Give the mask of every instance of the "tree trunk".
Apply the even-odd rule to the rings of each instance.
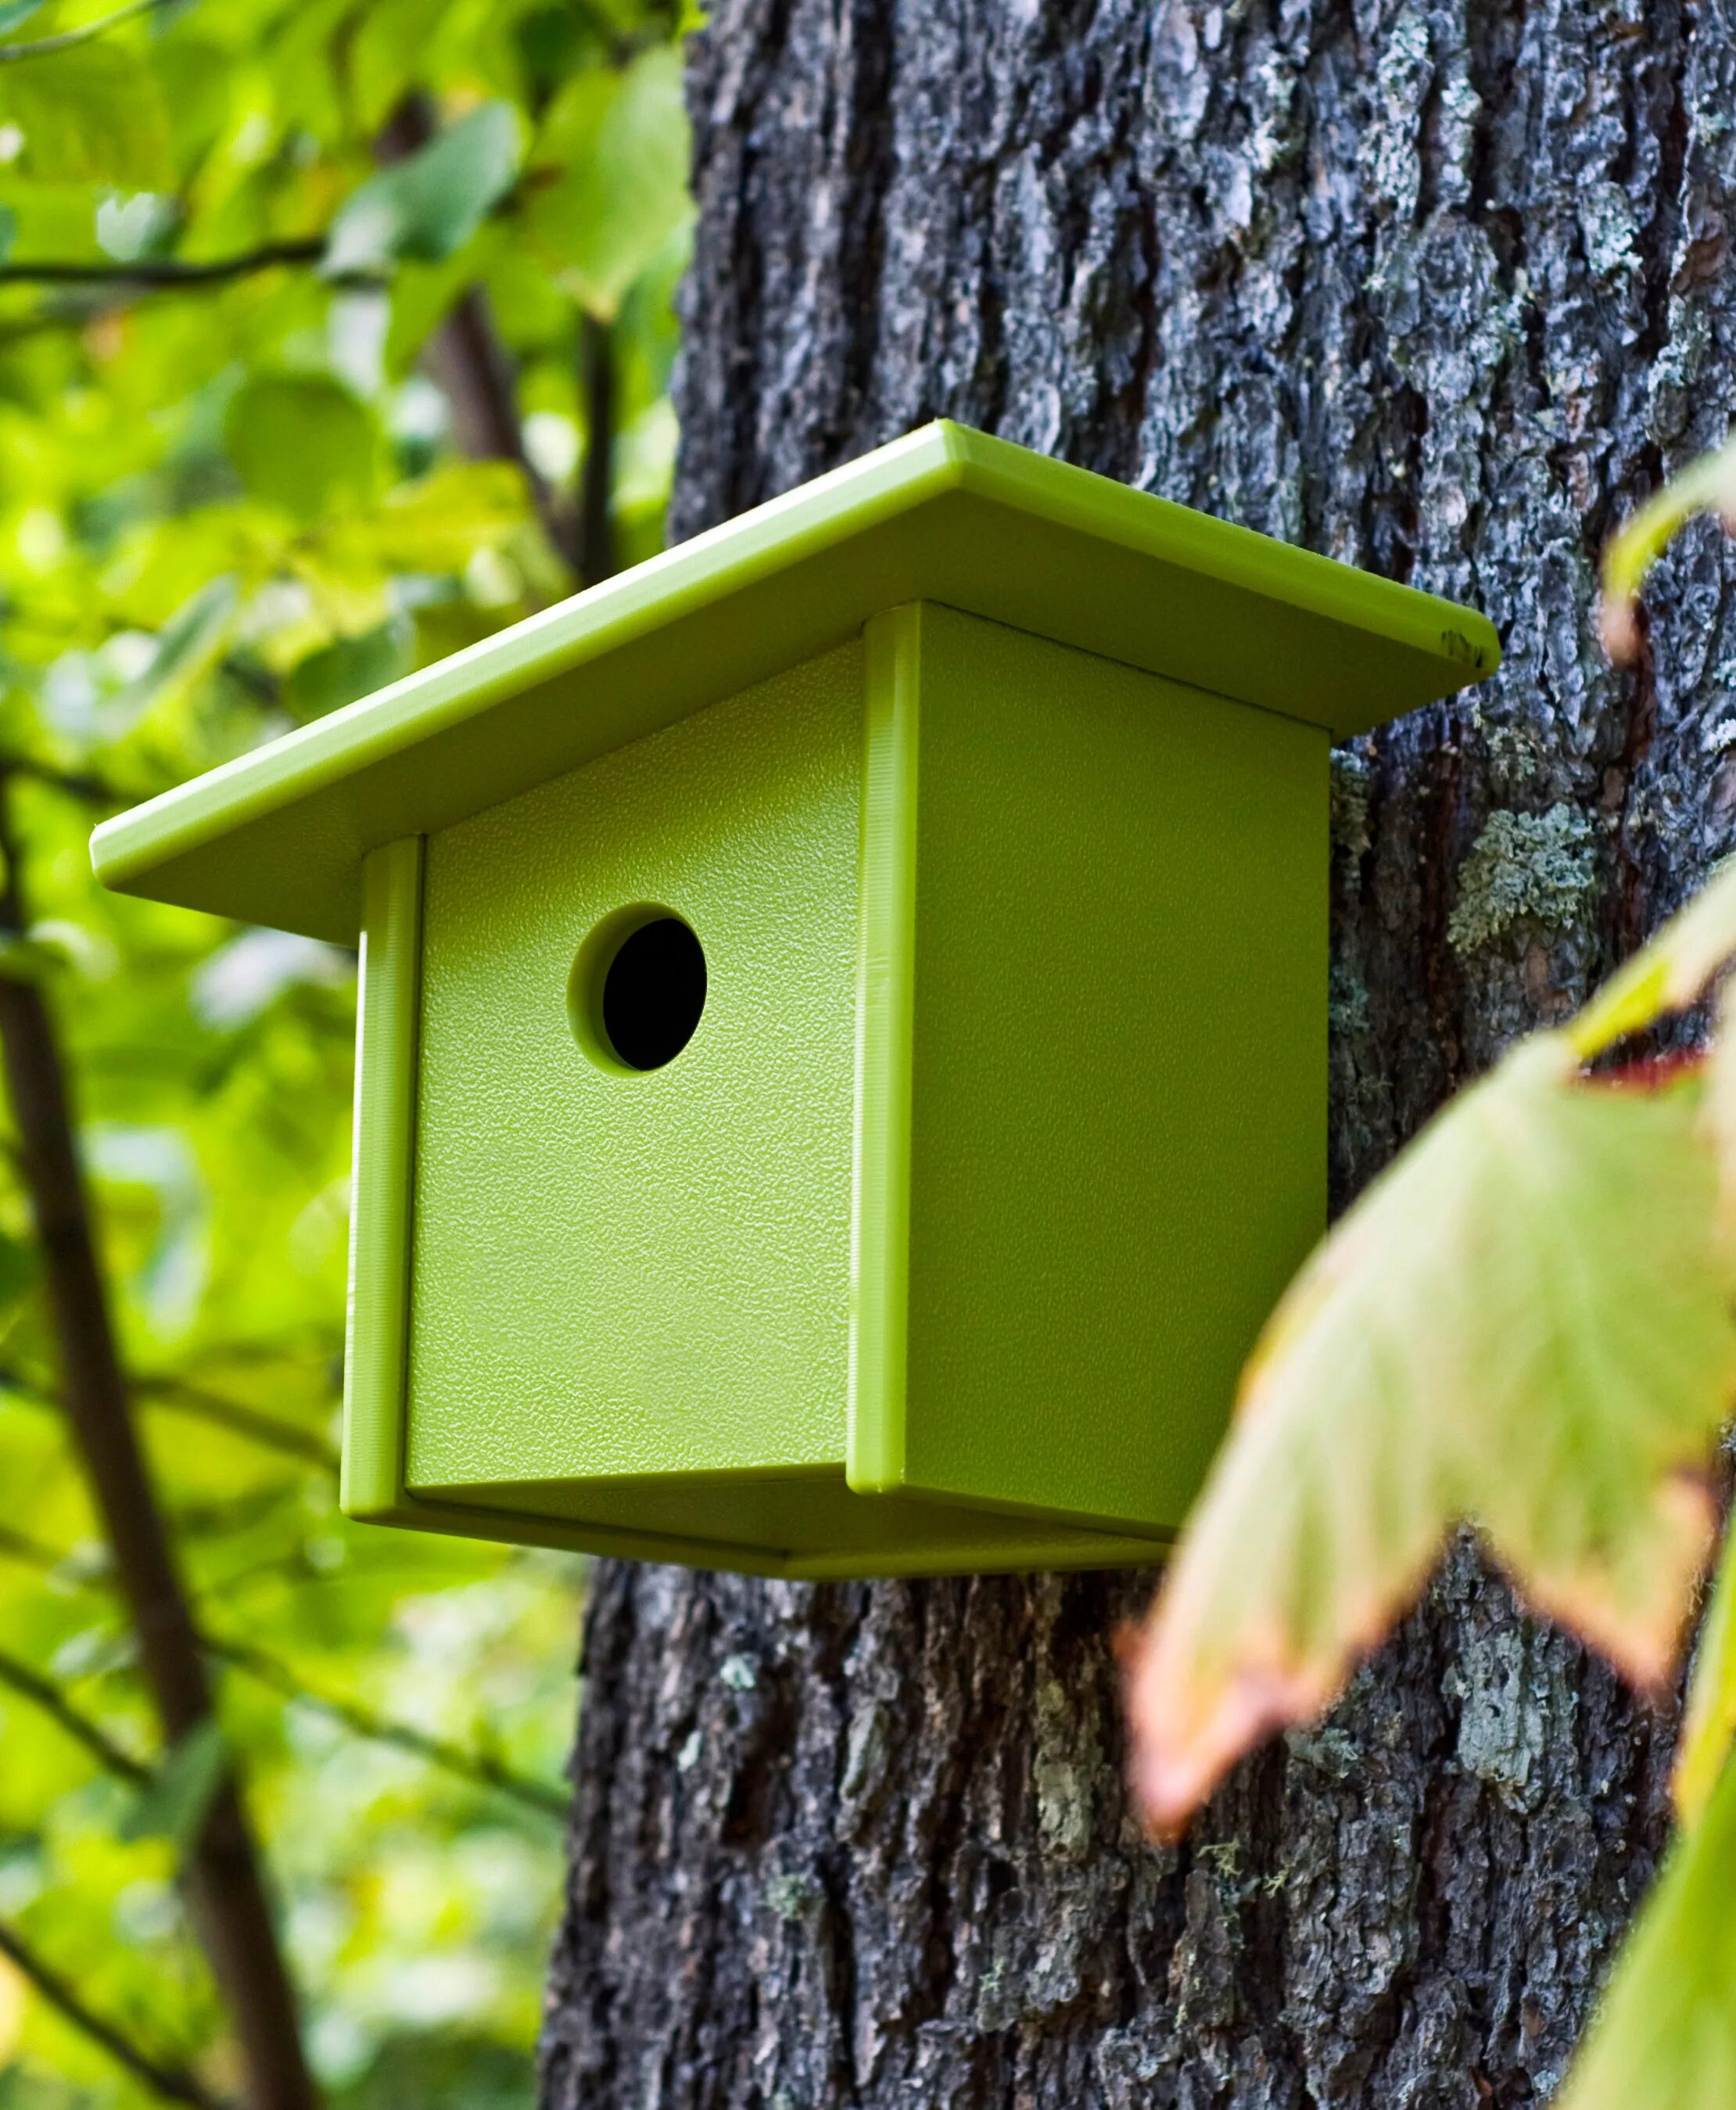
[[[1724,546],[1710,528],[1688,537],[1654,599],[1658,666],[1619,678],[1602,663],[1587,621],[1600,541],[1625,505],[1728,423],[1725,192],[1736,157],[1736,5],[1625,0],[717,0],[691,58],[700,223],[678,396],[684,434],[673,532],[688,534],[940,413],[1488,611],[1506,642],[1500,678],[1336,757],[1331,1180],[1340,1206],[1512,1034],[1568,1009],[1730,844],[1736,817],[1736,666]],[[1467,1545],[1323,1727],[1290,1736],[1241,1768],[1178,1851],[1147,1846],[1128,1814],[1112,1636],[1151,1590],[1142,1575],[807,1587],[604,1563],[588,1614],[569,1897],[550,1981],[542,2099],[549,2110],[1087,2110],[1091,2105],[1471,2110],[1548,2096],[1660,1845],[1670,1736],[1573,1644],[1521,1616]]]

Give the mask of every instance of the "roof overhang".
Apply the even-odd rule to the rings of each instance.
[[[357,935],[362,857],[385,840],[441,829],[848,640],[877,611],[911,600],[934,600],[1349,736],[1465,686],[1494,671],[1500,654],[1493,627],[1480,614],[953,424],[938,422],[98,826],[92,846],[97,877],[116,890],[348,944]]]

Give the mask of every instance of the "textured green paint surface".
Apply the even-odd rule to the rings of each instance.
[[[1324,1225],[1328,740],[1325,732],[939,608],[920,613],[907,1389],[905,1475],[911,1484],[1038,1511],[1177,1527],[1222,1432],[1239,1368],[1264,1318]]]
[[[1481,615],[948,423],[936,423],[108,822],[95,831],[92,855],[106,885],[347,943],[359,926],[359,867],[368,849],[409,834],[432,834],[852,638],[880,610],[916,600],[942,603],[1346,734],[1365,729],[1493,672],[1500,654],[1493,628]]]
[[[428,848],[414,1239],[409,1480],[412,1488],[582,1475],[790,1470],[842,1463],[844,1443],[862,653],[857,645],[825,657],[432,838]],[[689,922],[706,950],[710,984],[703,1017],[688,1048],[663,1070],[631,1075],[599,1068],[576,1045],[567,1016],[567,977],[580,943],[604,917],[637,901],[660,903]]]

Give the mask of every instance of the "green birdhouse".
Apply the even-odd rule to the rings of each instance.
[[[1497,641],[1482,617],[954,426],[938,423],[103,826],[93,849],[106,883],[160,899],[363,947],[343,1506],[354,1516],[418,1528],[807,1578],[1130,1563],[1155,1557],[1179,1524],[1223,1428],[1240,1363],[1324,1220],[1329,745],[1491,672]]]

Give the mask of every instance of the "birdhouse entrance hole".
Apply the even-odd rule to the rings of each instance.
[[[581,945],[569,980],[567,1008],[576,1036],[586,1053],[604,1069],[642,1074],[665,1066],[685,1049],[699,1022],[707,998],[708,975],[704,950],[696,934],[683,920],[663,909],[642,906],[618,912],[599,924]]]

